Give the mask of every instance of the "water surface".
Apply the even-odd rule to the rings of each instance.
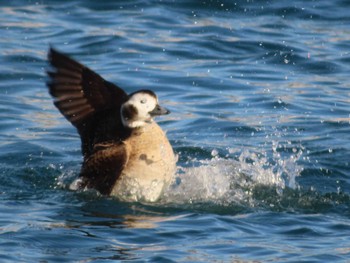
[[[0,257],[2,262],[106,262],[110,261],[161,262],[302,262],[347,262],[350,258],[350,208],[350,178],[349,167],[350,145],[350,83],[350,32],[349,3],[345,1],[129,1],[22,1],[0,3],[0,55],[0,198]],[[178,170],[173,183],[157,203],[129,203],[102,196],[93,191],[79,192],[70,190],[69,185],[78,177],[81,161],[79,137],[74,129],[55,108],[45,86],[47,62],[46,55],[50,45],[80,61],[129,92],[141,89],[153,89],[173,114],[158,119],[179,157]]]

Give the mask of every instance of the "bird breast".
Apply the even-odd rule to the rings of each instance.
[[[112,190],[111,195],[116,196],[121,199],[127,201],[141,201],[154,202],[160,197],[164,190],[171,182],[176,170],[176,159],[172,148],[165,134],[159,126],[154,121],[152,123],[141,128],[135,129],[130,137],[125,141],[129,154],[129,159],[120,176]]]

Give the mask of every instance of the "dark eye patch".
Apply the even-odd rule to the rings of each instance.
[[[137,116],[138,112],[136,108],[132,105],[128,105],[128,106],[122,108],[122,116],[125,117],[123,118],[127,120],[129,119],[133,119]]]

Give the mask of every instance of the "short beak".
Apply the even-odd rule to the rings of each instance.
[[[151,116],[165,115],[170,113],[171,112],[167,109],[163,107],[161,107],[158,103],[156,106],[150,113]]]

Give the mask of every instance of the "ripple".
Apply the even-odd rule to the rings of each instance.
[[[2,35],[0,49],[2,60],[0,67],[0,193],[1,199],[0,210],[1,258],[8,261],[92,261],[115,260],[179,261],[312,261],[317,262],[346,261],[349,256],[349,160],[350,139],[348,82],[349,62],[349,1],[280,1],[272,3],[261,1],[146,1],[85,1],[75,0],[70,2],[14,1],[4,4],[0,7]],[[46,53],[50,44],[82,62],[130,92],[143,88],[155,90],[161,101],[170,106],[172,114],[158,120],[180,157],[174,183],[159,202],[150,204],[126,203],[91,192],[71,191],[68,186],[79,174],[81,158],[79,135],[54,107],[45,86]]]

